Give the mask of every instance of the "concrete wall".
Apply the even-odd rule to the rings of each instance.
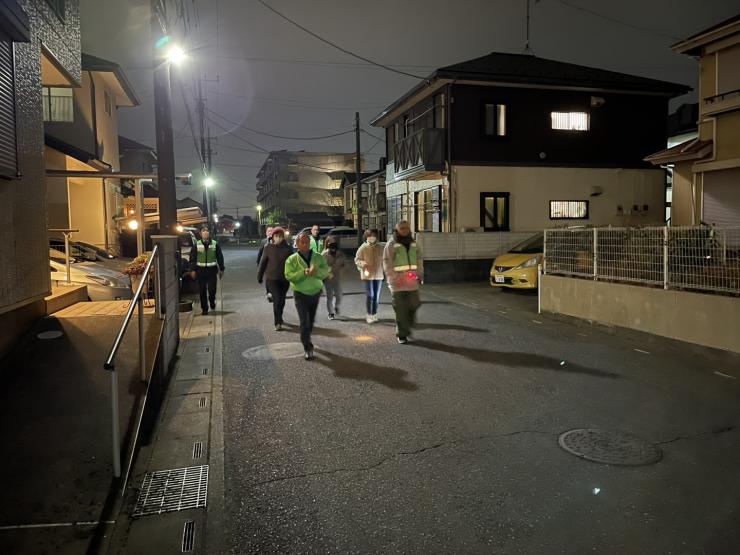
[[[680,162],[675,164],[673,174],[671,217],[671,225],[676,226],[688,226],[698,224],[698,215],[701,214],[701,207],[697,206],[692,209],[693,190],[692,190],[694,175],[692,171],[693,162]]]
[[[624,327],[706,346],[740,353],[740,298],[593,281],[549,275],[543,275],[540,282],[542,311],[576,317],[603,324]]]
[[[480,192],[510,192],[510,231],[542,229],[559,225],[609,225],[622,226],[660,224],[664,223],[665,175],[662,169],[623,169],[483,166],[455,166],[453,181],[457,195],[457,228],[480,226]],[[589,200],[589,220],[550,220],[549,215],[549,204],[550,200]],[[590,197],[594,186],[602,187],[602,195],[595,197]],[[633,212],[632,205],[639,205],[640,211]],[[648,205],[648,210],[643,212],[643,205]],[[617,206],[622,206],[623,212],[619,212]]]

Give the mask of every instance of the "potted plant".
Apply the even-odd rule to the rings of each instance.
[[[136,292],[150,258],[151,254],[150,252],[146,252],[139,255],[135,258],[123,268],[122,273],[130,277],[131,281],[132,290]],[[145,288],[144,293],[148,292]]]

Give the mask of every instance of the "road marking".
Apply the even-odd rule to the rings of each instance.
[[[633,350],[637,352],[638,352],[649,355],[651,353],[647,351],[635,348]]]
[[[532,322],[538,324],[543,324],[543,322],[538,320],[534,320],[533,318]]]
[[[714,371],[714,375],[715,374],[722,377],[730,379],[737,379],[737,377],[718,371]]]
[[[63,527],[86,526],[96,526],[100,524],[115,524],[115,521],[82,521],[78,522],[49,523],[39,524],[14,525],[4,526],[0,526],[0,530],[10,530],[29,529],[46,528]]]
[[[508,313],[505,311],[498,310],[499,313],[505,315]]]

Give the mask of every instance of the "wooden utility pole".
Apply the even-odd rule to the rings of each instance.
[[[358,234],[361,239],[363,233],[362,206],[362,194],[361,171],[360,130],[360,121],[359,112],[355,112],[355,129],[356,143],[355,166],[357,193],[357,220],[355,226],[358,230]]]
[[[151,34],[154,45],[153,66],[156,147],[158,162],[157,176],[159,203],[159,229],[161,234],[176,235],[177,217],[177,206],[175,180],[175,164],[171,107],[170,64],[166,59],[163,52],[157,49],[157,45],[167,33],[165,22],[167,17],[160,9],[160,2],[156,0],[151,0]]]

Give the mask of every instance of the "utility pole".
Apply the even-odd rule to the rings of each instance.
[[[202,81],[199,75],[197,83],[198,92],[197,105],[197,110],[199,117],[200,154],[203,171],[206,179],[210,178],[210,168],[206,161],[206,148],[205,113],[205,103],[202,91]],[[211,229],[212,223],[210,198],[211,196],[208,185],[203,188],[203,203],[206,208],[207,227]]]
[[[172,235],[176,234],[177,218],[177,207],[175,181],[175,165],[171,107],[170,64],[164,57],[161,52],[157,52],[157,47],[153,46],[153,64],[156,146],[158,161],[157,177],[158,181],[159,211],[159,233]],[[160,11],[160,2],[156,0],[151,0],[151,31],[152,39],[155,44],[166,34],[165,14]]]
[[[361,172],[360,132],[360,121],[359,112],[355,112],[355,134],[356,142],[355,165],[357,192],[357,221],[355,226],[358,231],[358,236],[362,236],[363,232],[362,225],[362,195]]]

